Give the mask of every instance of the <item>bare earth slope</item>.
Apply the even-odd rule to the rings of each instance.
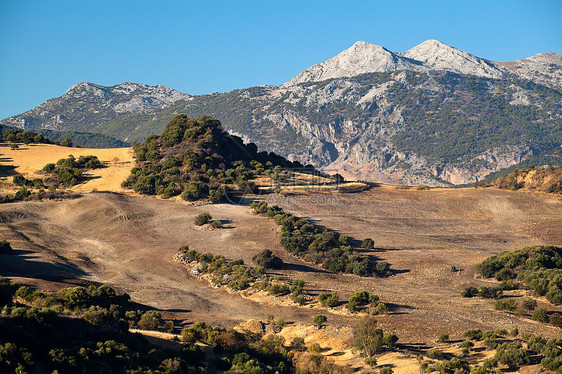
[[[112,284],[129,293],[135,301],[173,312],[192,321],[201,319],[226,325],[271,313],[288,321],[310,322],[316,311],[302,308],[261,305],[225,291],[211,288],[204,282],[191,278],[183,266],[173,262],[172,256],[180,246],[186,244],[198,251],[224,254],[229,259],[243,258],[248,264],[252,255],[268,247],[288,264],[277,274],[307,280],[309,291],[339,290],[340,299],[347,300],[351,293],[363,289],[376,292],[394,310],[391,315],[380,317],[382,325],[397,332],[402,342],[432,342],[443,330],[456,335],[469,328],[518,328],[524,332],[536,332],[548,337],[559,334],[559,329],[495,311],[491,300],[460,298],[459,293],[465,286],[484,283],[474,279],[474,265],[490,255],[500,251],[535,244],[560,244],[562,240],[562,200],[548,195],[474,189],[417,191],[382,187],[355,194],[296,196],[277,202],[288,211],[317,219],[319,224],[335,229],[357,240],[370,236],[378,249],[372,254],[391,263],[397,274],[385,279],[370,279],[325,272],[292,257],[280,247],[277,227],[272,220],[251,214],[247,206],[226,204],[195,206],[152,198],[100,193],[87,194],[76,200],[0,204],[0,236],[12,243],[18,255],[0,255],[0,274],[32,281],[35,277],[44,286],[53,281],[73,282],[75,278]],[[213,218],[223,220],[225,229],[210,231],[193,226],[193,218],[202,211],[209,211]],[[339,325],[351,325],[356,318],[329,314],[329,322]],[[455,274],[450,271],[451,264],[464,270]]]

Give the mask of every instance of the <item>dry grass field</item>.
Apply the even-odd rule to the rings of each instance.
[[[134,165],[132,148],[97,149],[61,147],[56,145],[38,144],[20,145],[18,149],[11,149],[8,144],[2,144],[0,148],[0,162],[5,165],[15,165],[13,172],[22,174],[29,179],[41,177],[40,170],[48,163],[56,163],[59,159],[68,157],[71,153],[77,158],[83,155],[95,155],[104,163],[106,167],[89,171],[85,176],[89,178],[86,182],[69,189],[76,191],[90,191],[94,190],[109,191],[122,191],[121,182],[126,179]],[[3,190],[11,192],[14,188],[7,183],[11,181],[10,175],[0,175],[0,181],[4,182]]]
[[[228,327],[252,319],[265,319],[267,313],[291,323],[309,325],[316,310],[250,300],[237,294],[210,287],[207,282],[191,277],[183,266],[171,258],[183,244],[198,251],[224,255],[229,259],[242,258],[248,265],[253,255],[268,247],[285,261],[285,267],[272,273],[284,278],[307,281],[306,292],[315,293],[336,290],[344,301],[357,291],[366,290],[376,293],[391,308],[391,314],[376,317],[383,328],[397,333],[402,343],[415,347],[434,346],[439,333],[446,332],[458,340],[468,328],[519,330],[549,337],[561,336],[560,329],[522,317],[494,310],[494,301],[478,298],[461,298],[460,293],[465,287],[488,284],[476,276],[475,265],[490,255],[528,245],[562,244],[562,198],[544,193],[469,188],[418,190],[382,186],[355,193],[318,193],[248,196],[238,204],[196,205],[181,201],[106,192],[87,193],[70,200],[5,203],[0,205],[0,239],[8,240],[15,249],[15,255],[0,255],[0,274],[46,289],[54,289],[71,284],[106,283],[130,294],[134,301],[161,309],[165,316],[190,322],[201,320]],[[374,240],[376,248],[367,253],[390,263],[395,273],[387,278],[365,278],[328,272],[298,259],[286,252],[279,243],[280,232],[273,220],[251,213],[249,203],[261,199],[279,205],[288,212],[349,236],[356,244],[368,237]],[[16,150],[1,148],[2,161],[16,165],[15,170],[30,178],[45,164],[69,155],[96,155],[109,166],[96,171],[98,177],[76,187],[76,191],[119,191],[134,162],[129,149],[97,150],[34,145]],[[350,339],[350,328],[359,317],[322,310],[328,317],[329,328],[338,338],[329,343],[325,334],[322,340],[335,360],[358,366],[362,365],[339,345]],[[194,217],[205,210],[223,223],[223,228],[215,230],[193,226]],[[380,362],[393,362],[404,372],[417,372],[415,357],[382,356]],[[309,327],[293,328],[283,334],[302,334]],[[539,306],[562,311],[538,298]],[[321,339],[311,332],[309,340]],[[452,273],[451,265],[461,270]]]
[[[293,196],[280,203],[285,209],[301,216],[314,217],[317,223],[339,231],[358,241],[368,236],[374,239],[377,247],[371,254],[390,263],[397,273],[389,278],[380,279],[334,274],[298,260],[280,247],[278,228],[272,220],[251,214],[248,205],[221,204],[198,206],[146,197],[120,195],[109,193],[92,193],[74,200],[12,203],[0,205],[0,235],[18,250],[18,256],[3,256],[0,268],[1,274],[25,278],[28,282],[84,280],[112,284],[129,293],[135,301],[170,311],[184,312],[181,316],[192,320],[200,318],[228,325],[252,318],[263,318],[268,313],[291,320],[309,323],[314,311],[295,307],[265,306],[219,289],[211,289],[206,282],[191,278],[183,266],[173,261],[172,256],[184,243],[198,251],[225,255],[229,259],[243,258],[248,264],[252,255],[268,247],[287,263],[284,269],[275,272],[280,276],[305,279],[309,293],[336,289],[344,300],[356,291],[364,289],[377,293],[394,310],[391,315],[379,317],[383,327],[396,331],[405,342],[431,342],[442,332],[458,334],[469,328],[512,328],[516,326],[522,331],[535,331],[547,336],[559,334],[559,329],[493,310],[493,302],[481,298],[463,299],[458,295],[465,286],[486,283],[476,279],[474,265],[493,253],[526,245],[560,243],[562,227],[562,201],[552,196],[489,190],[443,190],[423,191],[376,188],[370,191],[354,194],[321,195]],[[224,228],[219,230],[205,230],[193,225],[194,216],[206,210],[216,219],[223,220]],[[356,317],[330,314],[330,322],[350,326]],[[455,273],[450,271],[451,264],[463,270]]]

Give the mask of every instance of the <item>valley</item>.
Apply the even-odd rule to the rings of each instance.
[[[179,114],[170,121],[162,135],[152,137],[132,148],[96,149],[63,147],[51,144],[2,144],[2,192],[7,202],[0,204],[0,235],[13,250],[0,255],[0,274],[39,290],[58,291],[73,286],[107,285],[130,296],[133,304],[156,311],[171,324],[168,336],[135,330],[163,347],[182,348],[175,342],[198,321],[248,334],[266,335],[264,339],[303,339],[309,350],[320,350],[320,359],[340,365],[341,370],[365,370],[367,363],[353,347],[354,329],[367,315],[383,330],[398,335],[399,345],[380,352],[377,359],[405,373],[417,373],[419,365],[414,357],[427,354],[434,366],[446,357],[462,357],[472,365],[481,365],[495,353],[480,342],[474,350],[460,353],[457,344],[468,330],[517,331],[550,339],[560,335],[556,320],[562,308],[526,288],[506,289],[498,300],[460,296],[468,289],[492,289],[505,285],[493,279],[484,279],[477,271],[479,263],[500,252],[531,246],[555,246],[562,242],[562,200],[555,187],[550,193],[540,192],[546,186],[558,186],[559,168],[526,169],[484,186],[454,189],[399,186],[350,182],[290,162],[272,153],[262,152],[223,131],[219,122],[207,116],[195,120]],[[207,278],[191,271],[202,263],[179,263],[176,257],[181,247],[229,261],[238,260],[258,271],[254,256],[266,249],[283,262],[279,268],[266,268],[260,282],[291,285],[298,280],[303,283],[304,302],[300,305],[289,296],[278,296],[260,286],[244,286],[238,290],[216,284],[211,273]],[[76,184],[68,184],[43,168],[49,162],[70,169],[95,156],[101,167],[86,168]],[[520,311],[508,313],[497,309],[506,299],[521,305],[533,301],[534,307],[552,315],[551,323],[538,323],[534,315]],[[351,269],[329,271],[326,259],[331,250],[340,250]],[[377,301],[353,312],[347,307],[360,290],[378,297]],[[292,239],[306,243],[290,251],[284,243],[289,229],[298,233]],[[33,193],[18,199],[17,175]],[[256,210],[263,202],[294,217]],[[320,295],[337,293],[334,305],[319,305]],[[521,177],[533,190],[509,191]],[[208,213],[218,225],[195,223],[202,213]],[[320,314],[327,317],[321,329],[310,324]],[[390,271],[373,273],[377,264],[389,263]],[[370,264],[362,271],[355,272],[362,258]],[[297,367],[306,366],[306,355],[293,362]],[[313,235],[318,250],[313,250],[306,233]],[[36,177],[53,184],[35,187]],[[445,356],[432,356],[434,350],[445,350]],[[292,218],[296,226],[282,223]],[[443,334],[452,337],[438,343]],[[40,190],[47,187],[51,196]],[[368,237],[373,245],[363,244]],[[222,281],[232,275],[220,275]]]
[[[344,301],[361,289],[377,293],[391,308],[391,313],[380,318],[381,325],[396,332],[403,343],[431,343],[443,331],[458,335],[470,328],[513,328],[555,337],[560,329],[515,316],[496,312],[488,299],[462,299],[459,294],[467,285],[489,284],[475,277],[475,265],[493,253],[529,245],[559,243],[562,233],[562,200],[546,195],[474,189],[418,191],[380,187],[356,194],[290,196],[279,206],[303,217],[314,216],[313,221],[357,240],[372,236],[376,249],[368,254],[390,262],[396,273],[388,278],[366,278],[329,272],[289,255],[280,245],[278,228],[272,220],[251,213],[248,205],[218,204],[200,206],[148,197],[117,195],[110,193],[90,193],[74,200],[7,204],[1,206],[2,234],[21,254],[13,257],[13,263],[3,261],[2,273],[43,288],[53,281],[60,283],[92,282],[110,284],[131,295],[134,300],[171,313],[174,318],[205,321],[228,326],[250,319],[264,319],[267,312],[289,321],[309,323],[315,311],[295,307],[265,306],[219,289],[215,289],[187,274],[186,269],[171,258],[183,244],[198,251],[224,255],[228,259],[242,259],[249,264],[252,256],[267,247],[286,262],[282,270],[272,270],[272,274],[291,279],[304,279],[312,294],[336,290]],[[194,216],[207,210],[213,217],[224,222],[224,229],[202,230],[193,225]],[[329,314],[329,325],[347,325],[358,317]],[[462,271],[451,273],[452,264]]]

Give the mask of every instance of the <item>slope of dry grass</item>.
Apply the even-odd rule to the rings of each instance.
[[[133,153],[131,148],[98,149],[61,147],[56,145],[38,144],[20,145],[18,149],[11,149],[6,143],[0,146],[0,161],[3,166],[14,166],[13,171],[0,175],[0,179],[3,183],[3,192],[12,191],[18,188],[11,184],[11,174],[20,173],[28,179],[41,178],[40,170],[48,163],[53,163],[72,154],[77,158],[82,155],[95,155],[104,163],[106,167],[89,171],[86,175],[89,179],[84,183],[68,188],[74,191],[91,191],[95,190],[114,191],[122,191],[121,182],[126,179],[134,165]]]

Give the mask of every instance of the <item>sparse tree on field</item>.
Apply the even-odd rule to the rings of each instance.
[[[313,321],[319,330],[326,321],[327,321],[327,317],[323,315],[318,314],[313,317]]]
[[[383,330],[377,327],[377,322],[375,318],[368,316],[358,322],[353,328],[354,342],[355,347],[359,349],[364,355],[370,357],[379,352],[383,345],[383,336],[384,338]]]

